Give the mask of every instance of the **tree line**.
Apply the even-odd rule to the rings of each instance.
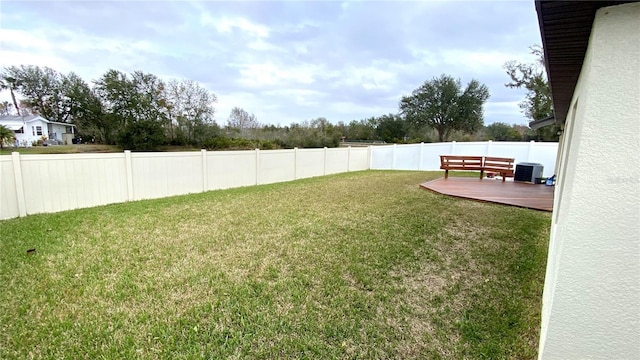
[[[484,126],[483,106],[490,95],[487,87],[473,78],[464,88],[459,80],[444,74],[426,81],[409,95],[400,99],[398,113],[357,120],[332,122],[322,117],[285,126],[261,124],[255,115],[237,107],[232,109],[225,124],[220,125],[214,119],[217,96],[196,82],[188,79],[166,81],[150,73],[135,71],[130,74],[111,69],[89,84],[74,73],[63,74],[47,67],[22,65],[6,67],[0,75],[0,90],[10,91],[12,102],[5,101],[0,104],[0,114],[26,115],[37,114],[53,121],[75,124],[80,137],[90,142],[118,145],[125,149],[140,150],[154,150],[163,145],[187,146],[211,149],[268,149],[302,147],[334,147],[348,141],[399,143],[493,140],[501,141],[558,140],[554,129],[532,130],[525,126],[496,123]],[[506,86],[516,88],[527,88],[528,94],[521,106],[525,115],[531,119],[543,118],[552,114],[550,93],[542,65],[542,49],[532,46],[532,53],[541,59],[537,64],[507,63],[503,66],[511,80]]]

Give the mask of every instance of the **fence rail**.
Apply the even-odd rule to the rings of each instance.
[[[0,156],[0,220],[33,214],[55,212],[136,200],[149,199],[229,188],[273,183],[345,172],[372,169],[417,170],[439,170],[439,155],[473,155],[515,157],[517,161],[538,162],[544,165],[545,176],[551,175],[555,166],[557,143],[521,143],[507,142],[452,143],[369,146],[363,147],[273,150],[176,152],[166,153],[134,153],[130,152],[99,154],[25,155],[16,154]]]

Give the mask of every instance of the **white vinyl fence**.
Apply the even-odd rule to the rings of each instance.
[[[439,170],[440,164],[440,155],[490,156],[515,158],[515,163],[527,162],[540,163],[544,166],[543,176],[548,177],[554,174],[557,153],[558,143],[538,142],[467,142],[459,143],[455,142],[441,143],[373,146],[371,152],[371,169],[408,170],[423,170],[428,171]]]
[[[238,151],[147,153],[70,154],[56,155],[21,155],[17,153],[0,156],[0,220],[39,213],[47,213],[143,199],[149,199],[222,189],[272,183],[352,171],[373,169],[412,170],[439,170],[439,155],[468,155],[514,157],[517,162],[535,162],[544,164],[544,176],[553,175],[558,143],[488,142],[454,143],[446,143],[374,146],[370,147]]]
[[[54,212],[136,200],[157,198],[229,188],[280,182],[344,172],[369,169],[369,148],[350,148],[341,148],[238,151],[147,153],[136,153],[78,154],[48,155],[21,155],[17,153],[0,157],[0,220],[31,214]]]

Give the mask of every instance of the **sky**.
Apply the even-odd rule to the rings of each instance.
[[[459,78],[464,86],[473,78],[488,86],[491,96],[484,108],[485,123],[524,124],[528,122],[518,106],[526,91],[504,87],[509,80],[503,68],[506,61],[534,62],[528,47],[541,42],[533,0],[518,1],[158,1],[0,1],[0,67],[26,65],[48,66],[62,73],[75,72],[88,82],[97,79],[110,68],[130,73],[138,69],[165,79],[193,79],[217,96],[215,120],[221,125],[225,124],[233,107],[239,107],[255,115],[260,123],[282,126],[323,117],[333,123],[347,122],[398,112],[399,100],[427,81],[444,74]],[[7,100],[10,95],[2,93],[0,99]]]

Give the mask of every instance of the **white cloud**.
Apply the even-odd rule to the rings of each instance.
[[[374,63],[363,67],[349,66],[342,70],[340,75],[341,79],[338,83],[339,85],[360,87],[366,90],[391,90],[397,83],[397,66],[388,63],[384,64],[380,63]]]
[[[166,78],[187,78],[207,85],[219,97],[216,119],[225,120],[234,105],[256,114],[261,121],[284,124],[323,116],[332,121],[358,119],[396,111],[399,96],[408,94],[426,80],[445,72],[465,82],[472,76],[489,85],[492,97],[486,107],[486,121],[517,122],[522,116],[515,100],[523,94],[503,86],[507,79],[502,66],[508,60],[533,61],[527,48],[538,39],[535,10],[513,3],[475,5],[456,2],[400,3],[356,2],[190,2],[149,4],[134,2],[67,3],[61,2],[46,2],[35,8],[31,2],[4,2],[0,32],[0,66],[28,64],[51,67],[61,72],[75,71],[87,81],[95,79],[111,68],[127,72],[141,70]]]
[[[527,124],[529,120],[522,115],[519,105],[519,101],[505,101],[501,102],[489,102],[484,105],[485,115],[485,124],[489,124],[495,122],[503,122],[509,124],[516,124],[523,125]]]
[[[238,81],[243,85],[252,88],[262,88],[274,86],[289,86],[292,84],[313,84],[317,75],[321,72],[321,68],[312,64],[304,64],[293,66],[281,66],[271,63],[250,63],[239,65],[241,77]]]
[[[441,57],[443,64],[457,66],[464,66],[478,73],[489,72],[499,69],[501,71],[504,64],[511,60],[528,61],[527,57],[523,57],[521,53],[496,51],[470,51],[462,49],[450,49],[442,52]]]
[[[266,26],[254,23],[243,17],[215,17],[207,12],[202,12],[200,16],[200,24],[206,27],[214,27],[219,33],[232,34],[233,29],[237,29],[246,34],[247,35],[258,38],[269,38],[270,29]]]
[[[262,92],[262,94],[270,97],[279,98],[287,98],[293,104],[299,106],[317,106],[323,104],[328,94],[326,93],[314,90],[297,88],[290,89],[286,89],[272,90]]]

